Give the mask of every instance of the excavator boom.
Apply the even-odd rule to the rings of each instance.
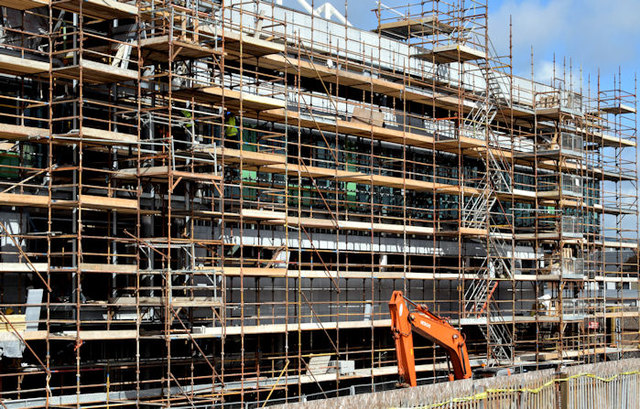
[[[394,291],[389,304],[391,319],[391,327],[396,347],[399,374],[402,379],[412,387],[417,385],[413,340],[413,331],[432,341],[443,348],[448,354],[454,374],[454,379],[466,379],[472,376],[465,340],[461,332],[456,329],[443,319],[429,312],[426,308],[411,302],[417,310],[413,312],[409,311],[405,297],[401,291]]]

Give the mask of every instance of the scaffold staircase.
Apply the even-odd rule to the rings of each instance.
[[[461,217],[461,226],[465,228],[478,229],[485,229],[488,216],[488,209],[492,208],[496,201],[496,197],[491,195],[489,185],[484,178],[482,183],[483,187],[479,194],[469,196],[464,198],[464,205]]]
[[[513,336],[508,327],[502,314],[499,309],[493,307],[488,313],[490,324],[486,326],[480,325],[479,327],[484,337],[488,340],[493,361],[489,364],[497,364],[511,362],[512,358],[512,353],[511,346]]]
[[[464,197],[462,214],[461,215],[461,226],[467,228],[482,229],[486,229],[490,214],[492,209],[498,200],[497,196],[493,194],[494,186],[499,185],[506,186],[507,181],[501,173],[491,175],[487,172],[477,186],[480,193],[469,195]]]
[[[475,106],[464,119],[463,123],[463,127],[465,135],[466,136],[478,139],[485,139],[485,131],[486,124],[491,123],[495,118],[497,114],[497,110],[489,108],[484,100],[482,100],[477,102]]]
[[[464,120],[465,129],[473,132],[473,137],[487,140],[486,154],[480,156],[486,168],[486,174],[482,181],[479,194],[470,196],[464,201],[461,219],[463,227],[467,227],[487,230],[487,239],[483,242],[486,253],[486,257],[477,274],[465,291],[465,312],[468,316],[487,319],[479,328],[488,343],[491,366],[512,361],[512,347],[513,335],[498,305],[491,303],[494,293],[498,287],[500,278],[511,278],[513,274],[509,260],[509,249],[512,247],[503,231],[513,231],[510,220],[498,198],[499,193],[512,193],[511,165],[500,151],[509,143],[507,136],[503,137],[490,126],[499,113],[499,106],[510,105],[510,100],[505,93],[504,73],[492,66],[490,61],[485,61],[480,64],[480,68],[487,71],[487,93],[486,100],[479,102]]]

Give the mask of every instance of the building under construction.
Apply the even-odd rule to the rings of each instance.
[[[544,368],[561,363],[591,363],[630,356],[638,350],[638,197],[636,85],[625,91],[620,78],[587,77],[560,63],[549,85],[514,75],[511,55],[498,56],[487,35],[487,0],[428,0],[398,7],[371,1],[369,11],[378,28],[365,30],[266,1],[232,0],[3,0],[0,57],[0,401],[6,409],[33,407],[162,407],[243,408],[394,388],[397,370],[387,302],[393,290],[403,290],[408,298],[447,318],[465,333],[472,365]],[[416,345],[417,368],[424,383],[439,381],[447,372],[446,355],[427,340]]]

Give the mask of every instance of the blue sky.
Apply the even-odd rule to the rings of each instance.
[[[633,92],[634,76],[640,65],[640,0],[489,0],[489,27],[491,36],[499,52],[508,54],[509,34],[509,16],[513,18],[513,64],[515,73],[529,78],[531,70],[531,46],[534,53],[534,70],[536,79],[546,82],[552,77],[554,54],[559,72],[565,63],[568,71],[570,58],[573,67],[574,83],[579,82],[581,66],[583,73],[583,84],[587,82],[589,73],[593,85],[599,69],[601,74],[601,83],[608,88],[613,88],[613,76],[622,68],[623,88]],[[376,26],[376,17],[370,10],[376,7],[376,0],[348,0],[347,18],[356,26],[369,29]],[[409,4],[412,0],[382,0],[385,5]],[[339,10],[345,11],[345,0],[330,0]],[[284,4],[295,8],[296,0],[283,0]],[[314,0],[313,5],[319,7],[325,0]]]
[[[585,83],[588,75],[592,74],[592,84],[599,69],[601,74],[601,83],[611,88],[613,84],[613,76],[622,70],[623,88],[633,91],[634,84],[633,80],[640,64],[640,0],[489,0],[489,25],[492,38],[505,49],[508,49],[508,33],[509,15],[513,20],[514,70],[518,73],[530,74],[531,62],[530,50],[532,46],[534,51],[534,64],[536,75],[540,79],[550,78],[555,54],[556,64],[561,67],[565,60],[567,67],[571,58],[574,74],[579,78],[581,66]]]

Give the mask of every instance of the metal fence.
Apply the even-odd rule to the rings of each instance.
[[[561,368],[557,370],[544,370],[509,376],[475,380],[467,380],[428,385],[411,388],[323,400],[310,401],[287,406],[288,408],[311,409],[325,409],[329,407],[381,409],[404,409],[412,408],[429,409],[433,408],[468,409],[494,408],[498,409],[569,409],[640,408],[640,358]]]

